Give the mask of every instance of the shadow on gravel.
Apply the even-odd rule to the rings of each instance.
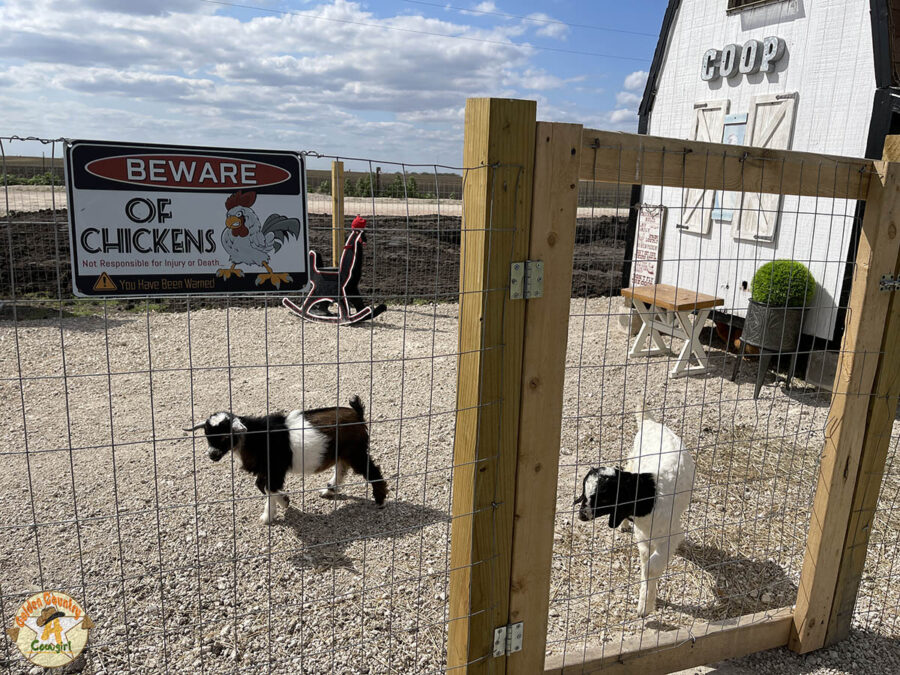
[[[326,513],[307,513],[290,506],[286,512],[283,521],[276,521],[276,525],[291,528],[300,545],[300,550],[289,559],[294,565],[302,569],[345,568],[357,573],[354,559],[347,555],[346,550],[352,543],[364,540],[371,542],[401,537],[436,523],[449,521],[449,516],[444,512],[414,503],[389,500],[383,509],[377,509],[372,501],[339,494],[337,499],[348,503]]]
[[[711,604],[682,604],[671,602],[663,602],[666,606],[698,618],[711,621],[784,607],[792,603],[796,597],[798,588],[781,567],[773,560],[762,561],[731,555],[713,546],[708,546],[684,540],[677,553],[706,572],[712,579],[712,592],[718,600]]]

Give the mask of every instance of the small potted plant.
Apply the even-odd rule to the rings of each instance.
[[[751,285],[751,296],[741,338],[745,344],[765,350],[783,353],[796,352],[805,309],[811,302],[815,292],[816,284],[811,272],[802,264],[793,260],[775,260],[762,265],[754,275]]]

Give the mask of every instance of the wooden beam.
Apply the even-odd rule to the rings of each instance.
[[[331,192],[332,202],[332,259],[334,267],[338,267],[345,242],[344,219],[344,176],[343,161],[332,161],[332,188]]]
[[[469,673],[504,673],[506,658],[492,658],[493,628],[507,623],[509,600],[509,583],[525,309],[525,301],[509,301],[510,262],[527,256],[530,232],[536,110],[536,102],[498,99],[469,99],[466,103],[464,160],[465,171],[464,214],[461,237],[459,340],[456,429],[454,447],[448,647],[448,669]]]
[[[578,179],[582,126],[573,124],[538,123],[536,132],[531,237],[528,259],[544,261],[543,296],[526,301],[521,400],[509,611],[509,623],[524,622],[523,650],[507,657],[507,674],[532,674],[543,661],[546,644],[562,411],[577,213]]]
[[[605,647],[583,651],[573,650],[565,656],[550,656],[545,661],[544,675],[579,675],[598,672],[620,675],[653,675],[673,672],[786,645],[792,625],[792,609],[788,607],[772,612],[763,612],[710,623],[696,622],[689,628],[663,632],[645,630],[637,637],[610,643]]]
[[[862,453],[850,510],[850,519],[839,566],[834,602],[828,624],[825,645],[832,644],[848,637],[862,576],[892,432],[895,417],[900,399],[900,293],[890,292],[887,320],[878,361],[872,397],[869,402]],[[900,161],[900,136],[889,136],[886,140],[883,159],[887,161]],[[900,257],[894,264],[892,277],[900,277]]]
[[[802,570],[790,647],[803,654],[824,646],[834,607],[835,595],[852,514],[853,503],[868,438],[884,435],[890,425],[867,429],[873,396],[883,395],[876,390],[876,377],[884,368],[883,351],[891,294],[879,290],[880,278],[896,269],[900,245],[897,224],[900,213],[900,164],[875,162],[876,172],[869,187],[848,308],[846,324],[830,410],[825,430],[825,444],[821,461]]]
[[[746,147],[586,129],[583,138],[580,179],[626,185],[638,184],[682,188],[710,189],[855,199],[864,199],[874,166],[871,160],[822,155],[785,150]]]

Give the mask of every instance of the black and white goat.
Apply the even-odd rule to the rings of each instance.
[[[208,456],[216,462],[230,451],[236,452],[242,468],[256,477],[256,486],[267,498],[260,520],[268,524],[273,522],[276,502],[286,509],[290,498],[281,492],[287,472],[311,474],[333,469],[332,477],[326,488],[319,492],[324,497],[335,497],[349,467],[370,482],[376,504],[383,507],[387,493],[387,485],[378,466],[373,462],[369,454],[369,439],[364,406],[357,395],[349,400],[350,407],[335,407],[258,416],[238,416],[228,412],[213,413],[206,421],[184,431],[204,430],[209,447]]]
[[[617,528],[627,517],[634,522],[634,541],[638,545],[641,561],[641,583],[638,610],[639,616],[647,616],[655,607],[659,579],[684,537],[681,521],[682,516],[690,504],[696,464],[679,437],[663,424],[637,416],[638,429],[631,454],[625,468],[613,467],[592,468],[584,478],[582,495],[573,503],[580,504],[579,517],[583,522],[608,514],[610,528]]]

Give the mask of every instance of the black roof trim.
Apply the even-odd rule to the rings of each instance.
[[[890,87],[893,79],[893,67],[890,30],[891,26],[889,4],[890,0],[870,0],[870,9],[876,83],[876,87],[880,89]]]

